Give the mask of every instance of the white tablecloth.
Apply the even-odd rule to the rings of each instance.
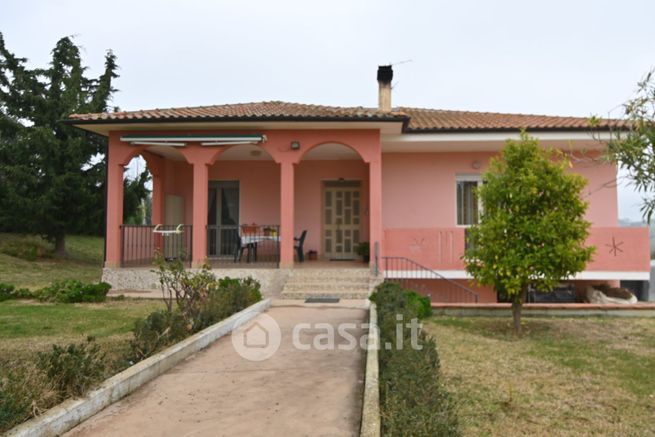
[[[280,242],[280,236],[278,235],[273,236],[255,235],[241,235],[241,244],[244,246],[250,244],[255,244],[266,241],[271,241]]]

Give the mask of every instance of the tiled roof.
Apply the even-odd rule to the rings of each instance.
[[[330,119],[339,120],[349,119],[356,120],[380,120],[397,119],[402,122],[405,118],[402,114],[394,113],[385,113],[375,109],[360,107],[340,107],[271,101],[263,102],[190,107],[102,113],[82,114],[74,114],[70,116],[70,120],[91,121],[117,121],[140,120],[147,121],[156,120],[195,119],[199,120],[206,119],[218,120],[222,119],[231,120],[239,119],[250,120],[256,119],[267,120],[282,120],[307,119],[326,120]]]
[[[340,107],[271,101],[265,102],[174,108],[71,115],[68,122],[72,124],[101,123],[176,121],[248,121],[252,120],[271,121],[389,121],[404,122],[406,132],[494,131],[526,129],[531,130],[585,130],[590,128],[589,119],[584,117],[573,117],[515,114],[427,109],[402,107],[396,108],[390,113],[381,112],[375,108],[353,107]],[[602,120],[596,128],[605,129],[614,126],[622,126],[624,122],[613,120]]]
[[[585,117],[574,117],[500,113],[445,110],[401,107],[396,110],[405,114],[410,118],[407,130],[416,132],[427,131],[433,132],[437,131],[496,130],[515,130],[519,129],[546,130],[563,130],[590,129],[590,119]],[[603,119],[596,128],[609,128],[623,125],[623,121]]]

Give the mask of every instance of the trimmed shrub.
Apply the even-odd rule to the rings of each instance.
[[[8,284],[0,283],[0,302],[7,300],[14,299],[25,299],[32,298],[33,296],[32,292],[25,288],[15,288],[15,286]]]
[[[206,300],[201,303],[197,323],[194,327],[194,331],[196,332],[214,324],[246,308],[262,299],[259,282],[250,277],[239,279],[226,277],[217,280],[217,287],[210,287]]]
[[[170,344],[183,339],[190,333],[185,323],[184,319],[179,312],[170,313],[164,309],[150,314],[144,319],[136,320],[133,332],[135,337],[130,341],[131,356],[129,361],[136,362],[146,358]]]
[[[67,281],[56,282],[49,286],[41,289],[35,293],[38,299],[42,301],[62,303],[81,303],[104,302],[107,294],[111,288],[110,284],[104,282],[96,283],[86,283],[76,280],[65,280]]]
[[[443,386],[440,377],[440,364],[435,341],[423,331],[419,330],[414,341],[418,348],[412,346],[412,331],[407,325],[413,319],[420,319],[431,315],[429,300],[410,290],[405,290],[398,283],[386,282],[377,287],[371,298],[377,306],[381,348],[379,354],[380,376],[379,375],[382,429],[384,435],[438,436],[455,436],[460,434],[455,408],[450,396]],[[402,347],[397,348],[398,323],[401,323]]]
[[[51,353],[38,353],[38,366],[52,384],[61,400],[71,397],[81,396],[94,384],[103,378],[106,366],[105,361],[105,355],[95,342],[93,337],[88,337],[86,343],[70,344],[64,347],[53,344]]]

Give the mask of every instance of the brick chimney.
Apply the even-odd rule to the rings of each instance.
[[[391,65],[387,65],[385,66],[379,66],[377,73],[377,78],[379,85],[379,98],[378,109],[382,112],[391,112],[391,84],[393,77],[393,71]]]

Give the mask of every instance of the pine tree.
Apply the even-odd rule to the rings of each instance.
[[[7,49],[0,32],[0,230],[40,234],[55,244],[55,250],[58,255],[65,255],[65,235],[72,233],[95,233],[102,229],[104,205],[104,154],[106,147],[106,139],[89,135],[60,122],[72,113],[107,111],[109,102],[115,90],[111,84],[117,76],[116,56],[110,51],[106,52],[104,73],[97,78],[85,77],[86,67],[82,66],[79,48],[68,36],[59,40],[52,52],[52,59],[47,68],[27,69],[25,58],[18,58]]]

